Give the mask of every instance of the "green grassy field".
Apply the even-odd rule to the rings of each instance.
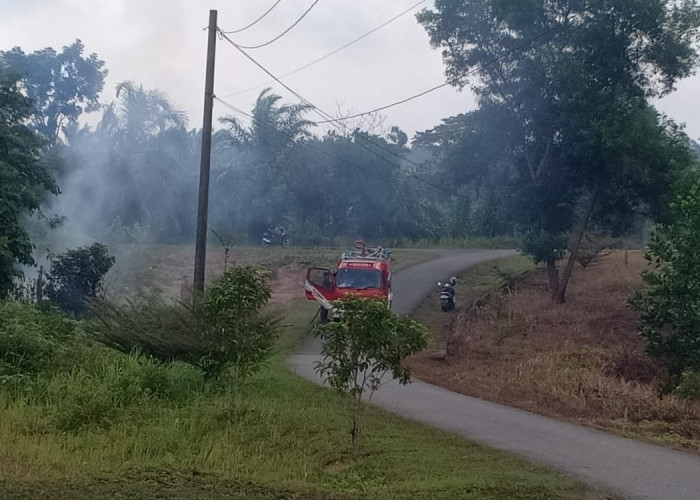
[[[300,300],[272,306],[283,319],[278,353],[236,393],[225,390],[197,390],[199,374],[186,365],[160,366],[134,355],[127,356],[85,341],[58,355],[57,368],[48,380],[38,381],[22,392],[3,385],[0,395],[0,499],[168,498],[173,499],[225,498],[339,498],[461,499],[466,498],[609,498],[605,495],[564,475],[376,409],[370,409],[359,449],[352,452],[346,408],[347,401],[340,395],[298,377],[287,370],[283,357],[310,331],[309,322],[316,310],[316,303]]]

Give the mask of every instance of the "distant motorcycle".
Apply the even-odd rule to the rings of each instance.
[[[441,309],[445,312],[449,311],[454,310],[455,306],[455,292],[454,287],[457,282],[457,278],[453,276],[447,282],[443,283],[438,280],[438,291],[440,295]]]
[[[292,243],[292,239],[287,235],[286,230],[282,229],[278,231],[273,230],[269,230],[264,232],[262,238],[262,246],[266,247],[273,246],[278,246],[289,247]]]

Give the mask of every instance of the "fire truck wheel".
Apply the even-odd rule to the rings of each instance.
[[[321,306],[320,317],[322,323],[327,323],[328,321],[328,310]]]

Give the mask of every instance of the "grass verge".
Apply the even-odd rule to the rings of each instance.
[[[96,425],[61,431],[55,426],[55,409],[42,397],[12,397],[0,389],[0,499],[168,498],[173,499],[222,498],[400,498],[404,499],[523,498],[606,498],[601,494],[563,475],[433,429],[371,408],[358,454],[352,455],[344,397],[290,374],[281,355],[308,332],[309,311],[314,305],[301,300],[278,306],[286,319],[281,353],[273,358],[264,370],[244,384],[239,393],[202,393],[175,399],[159,398],[149,394],[133,395],[131,402]],[[89,345],[79,354],[86,364],[99,357],[104,364],[119,354]],[[81,393],[81,387],[65,387],[76,396],[76,411],[94,409],[92,391]]]

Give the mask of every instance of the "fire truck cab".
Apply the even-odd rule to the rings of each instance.
[[[345,297],[350,294],[365,297],[380,297],[386,299],[390,308],[392,299],[391,284],[391,252],[381,247],[375,248],[367,248],[364,241],[359,240],[355,242],[354,249],[343,253],[339,260],[335,271],[325,268],[314,267],[307,269],[305,284],[305,294],[308,300],[317,300],[321,306],[321,317],[324,322],[333,316],[334,309],[331,302]]]

